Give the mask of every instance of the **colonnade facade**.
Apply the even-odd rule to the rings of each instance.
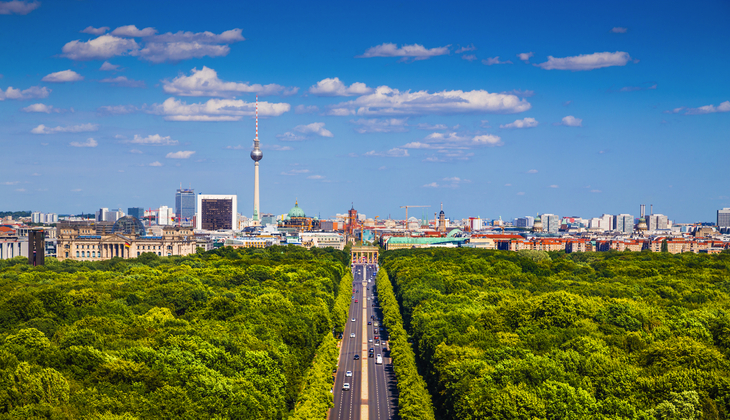
[[[378,248],[369,246],[360,246],[358,247],[351,247],[351,258],[352,264],[378,264]]]

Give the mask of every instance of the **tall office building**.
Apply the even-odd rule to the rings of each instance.
[[[166,206],[161,206],[158,210],[157,224],[166,226],[170,225],[174,225],[174,220],[173,222],[174,216],[173,209]]]
[[[127,212],[129,216],[133,216],[141,222],[145,221],[144,220],[144,209],[139,207],[131,207],[133,208],[128,208],[128,212]]]
[[[260,224],[259,214],[260,216],[259,189],[259,161],[263,158],[263,154],[260,148],[258,134],[258,96],[256,96],[256,135],[254,141],[254,147],[250,154],[251,159],[255,161],[254,188],[254,203],[253,216],[252,220],[254,225]]]
[[[528,228],[532,228],[535,219],[531,216],[524,216],[526,217],[521,217],[516,219],[515,222],[516,227]]]
[[[604,214],[598,219],[600,219],[600,223],[599,227],[604,231],[610,231],[614,229],[614,219],[613,215],[608,214]]]
[[[543,227],[543,231],[551,233],[557,233],[560,227],[560,219],[558,215],[552,214],[542,214],[541,217]]]
[[[178,226],[191,226],[196,212],[196,197],[193,189],[178,189],[175,196],[175,216]]]
[[[633,232],[634,228],[634,216],[627,214],[621,214],[614,216],[614,224],[613,228],[617,231],[629,234]]]
[[[197,201],[196,229],[199,230],[232,230],[237,229],[237,195],[216,195],[198,194]]]
[[[724,208],[722,209],[717,211],[717,226],[721,228],[726,227],[730,227],[730,208]]]
[[[660,214],[650,214],[647,218],[648,229],[650,232],[660,230],[664,230],[669,228],[669,224],[668,217],[664,215]]]
[[[32,229],[28,231],[28,254],[29,264],[33,266],[44,265],[45,247],[45,232],[41,229]]]

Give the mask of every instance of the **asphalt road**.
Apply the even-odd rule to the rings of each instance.
[[[381,420],[397,418],[397,388],[389,351],[383,344],[383,339],[387,339],[387,332],[382,325],[382,315],[377,304],[377,296],[373,294],[375,282],[376,265],[355,264],[353,268],[353,293],[348,318],[357,320],[348,322],[343,335],[343,341],[334,389],[334,406],[330,414],[330,419],[374,419]],[[375,364],[377,353],[383,357],[383,364]],[[342,389],[345,382],[350,383],[350,390],[346,391]],[[345,371],[352,371],[352,377],[345,377]],[[355,354],[361,354],[361,360],[354,360]],[[373,358],[369,357],[369,348],[373,348]],[[350,337],[351,332],[355,334],[355,338]],[[376,328],[375,323],[380,324]]]

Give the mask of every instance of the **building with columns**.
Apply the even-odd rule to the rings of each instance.
[[[196,252],[196,244],[193,232],[190,227],[181,227],[165,226],[162,230],[162,236],[145,236],[143,226],[141,233],[138,228],[126,229],[117,222],[111,233],[106,233],[92,222],[82,222],[78,223],[63,223],[58,226],[57,260],[62,261],[68,259],[83,261],[96,261],[107,260],[115,257],[124,258],[135,258],[146,252],[151,252],[160,256],[167,256],[188,255]],[[126,217],[119,220],[129,222]]]
[[[353,246],[351,249],[351,258],[352,264],[378,264],[378,248],[369,246]]]

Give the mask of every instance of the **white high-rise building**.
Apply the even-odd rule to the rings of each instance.
[[[721,228],[728,227],[730,227],[730,208],[724,208],[722,209],[717,211],[717,226]]]
[[[669,229],[669,224],[668,217],[664,215],[660,214],[650,214],[647,218],[648,231],[652,232],[653,231]]]
[[[633,232],[634,226],[634,216],[627,214],[621,214],[614,216],[614,230],[628,234]]]
[[[558,215],[552,214],[542,214],[541,217],[544,232],[555,233],[559,232],[560,224],[561,220]]]
[[[600,218],[600,226],[599,224],[600,229],[604,230],[605,231],[609,231],[614,229],[613,222],[613,216],[609,214],[603,214]]]
[[[174,225],[174,213],[173,209],[167,206],[162,206],[158,209],[157,222],[158,225]]]

